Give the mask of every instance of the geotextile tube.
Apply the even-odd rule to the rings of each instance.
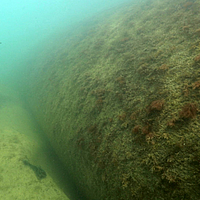
[[[72,174],[73,179],[79,189],[91,200],[115,200],[140,199],[144,200],[167,199],[200,199],[200,124],[199,120],[200,92],[200,1],[159,0],[157,1],[144,1],[136,4],[135,2],[108,11],[99,15],[62,35],[59,40],[51,42],[31,61],[32,67],[26,75],[26,85],[25,94],[30,107],[43,128],[57,153],[65,165],[68,172]]]

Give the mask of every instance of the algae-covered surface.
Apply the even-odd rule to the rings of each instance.
[[[62,35],[61,39],[51,43],[34,59],[31,70],[27,74],[26,87],[27,98],[33,110],[67,169],[71,172],[78,187],[85,192],[89,199],[101,200],[152,199],[200,199],[200,125],[199,121],[200,91],[200,1],[173,0],[156,0],[137,3],[130,3],[95,17],[90,21],[81,24],[70,31]]]
[[[45,199],[60,200],[69,200],[60,188],[56,185],[54,181],[51,177],[46,170],[39,166],[39,160],[44,157],[44,152],[40,151],[40,155],[37,155],[40,148],[41,143],[34,139],[34,134],[32,133],[36,130],[32,128],[30,117],[27,112],[22,106],[15,92],[1,85],[0,86],[0,199],[9,200],[41,200]],[[24,160],[27,160],[32,163],[36,167],[37,171],[32,169],[24,164]],[[42,175],[37,172],[41,172],[41,168],[45,172],[46,176]]]

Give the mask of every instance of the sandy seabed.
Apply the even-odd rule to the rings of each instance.
[[[36,176],[33,170],[29,167],[23,164],[23,159],[31,160],[37,150],[38,150],[39,146],[38,142],[30,137],[29,132],[33,131],[28,123],[28,117],[26,116],[26,112],[21,106],[18,100],[14,99],[7,95],[2,95],[2,90],[1,88],[0,105],[0,199],[9,200],[68,200],[68,198],[59,188],[54,182],[52,178],[48,175],[48,171],[45,179],[39,180]]]

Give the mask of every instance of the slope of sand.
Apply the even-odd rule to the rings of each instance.
[[[22,161],[25,159],[38,167],[38,163],[34,163],[34,158],[36,153],[40,147],[40,142],[30,136],[34,134],[34,129],[31,124],[28,114],[16,96],[13,91],[9,91],[4,87],[0,86],[0,199],[9,200],[42,200],[46,199],[59,200],[68,200],[68,197],[60,190],[46,170],[44,166],[40,166],[47,172],[47,177],[39,181],[33,170],[29,167],[24,165]]]

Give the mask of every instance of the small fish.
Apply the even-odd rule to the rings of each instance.
[[[30,167],[34,172],[38,179],[40,180],[46,177],[47,175],[45,171],[40,167],[38,167],[29,163],[27,160],[23,160],[24,165],[26,165]]]

